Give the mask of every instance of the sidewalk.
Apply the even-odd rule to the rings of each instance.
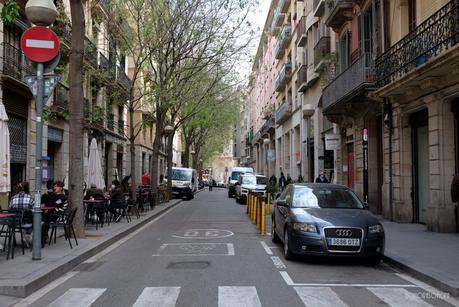
[[[56,244],[46,245],[42,252],[42,260],[36,261],[32,260],[32,253],[27,249],[24,256],[19,246],[15,250],[15,258],[7,260],[3,254],[0,259],[0,295],[4,295],[18,297],[25,297],[56,279],[60,277],[67,272],[71,271],[74,267],[100,252],[114,243],[127,236],[146,224],[162,213],[174,207],[182,201],[178,199],[174,199],[167,203],[158,205],[152,210],[144,214],[138,220],[136,216],[132,216],[132,221],[128,224],[125,219],[118,223],[111,223],[110,226],[105,225],[96,231],[95,226],[86,225],[86,239],[78,239],[78,246],[74,246],[71,250],[67,241],[62,237],[58,237]]]
[[[424,225],[418,224],[401,224],[388,221],[380,217],[380,220],[384,227],[386,235],[386,246],[385,251],[386,261],[403,270],[422,281],[450,294],[455,297],[459,297],[459,234],[449,233],[441,233],[429,232]]]

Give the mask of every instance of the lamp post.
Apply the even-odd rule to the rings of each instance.
[[[269,170],[268,155],[269,145],[270,141],[269,138],[265,138],[263,139],[263,143],[265,146],[265,159],[266,173],[266,177],[269,177]]]
[[[41,260],[41,253],[42,237],[41,228],[42,220],[41,201],[42,171],[43,123],[42,119],[43,113],[45,91],[44,76],[44,63],[39,62],[37,65],[37,79],[36,83],[37,87],[36,98],[36,144],[35,183],[35,194],[33,212],[33,232],[32,255],[32,260]],[[48,26],[54,22],[58,13],[53,1],[49,0],[29,0],[26,5],[25,9],[27,18],[35,25]]]

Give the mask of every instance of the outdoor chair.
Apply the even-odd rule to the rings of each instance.
[[[6,259],[8,260],[11,254],[11,258],[14,259],[14,239],[15,231],[14,233],[16,222],[16,218],[14,215],[13,217],[1,218],[0,221],[0,239],[4,237],[3,244],[3,251],[7,253]],[[0,210],[1,213],[9,213],[8,211],[4,210]]]
[[[13,231],[13,245],[16,246],[16,238],[15,234],[18,233],[20,234],[21,243],[22,251],[23,255],[25,253],[24,250],[25,242],[23,234],[25,230],[26,231],[31,232],[33,226],[32,223],[32,211],[28,209],[9,209],[8,208],[7,213],[11,213],[16,214],[16,220],[15,227]]]
[[[70,247],[73,248],[71,241],[72,235],[77,246],[78,243],[73,226],[73,221],[77,211],[77,207],[73,209],[71,209],[67,212],[56,214],[58,218],[54,221],[50,221],[49,225],[51,229],[51,233],[48,244],[50,245],[54,235],[54,243],[56,243],[57,229],[59,227],[63,227],[65,239],[69,241]]]

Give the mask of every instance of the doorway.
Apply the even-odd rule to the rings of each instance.
[[[452,103],[452,111],[454,114],[454,126],[455,146],[455,173],[459,173],[459,99],[455,99]]]
[[[410,120],[412,131],[413,172],[413,223],[420,223],[424,224],[426,221],[426,213],[428,205],[430,202],[430,182],[429,178],[430,173],[429,162],[429,140],[428,133],[429,135],[428,122],[428,110],[424,109],[411,115]]]
[[[347,185],[350,189],[354,189],[354,143],[349,143],[345,146],[347,147],[347,170],[344,172],[347,177]]]

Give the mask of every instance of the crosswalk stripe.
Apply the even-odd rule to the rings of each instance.
[[[257,292],[256,287],[250,286],[240,287],[234,286],[222,286],[218,288],[218,307],[232,307],[236,306],[241,307],[261,307],[261,303],[258,296]]]
[[[431,305],[424,301],[415,294],[410,292],[405,289],[401,288],[370,288],[370,287],[366,289],[368,289],[379,298],[390,306],[418,307],[431,307]]]
[[[136,301],[132,307],[174,307],[178,298],[180,291],[180,287],[146,287]]]
[[[75,307],[88,307],[98,299],[106,290],[106,288],[71,288],[58,298],[47,307],[66,307],[70,306]]]
[[[348,305],[344,303],[332,289],[328,287],[293,287],[301,299],[305,306],[324,307],[330,306],[339,307],[347,307]]]

